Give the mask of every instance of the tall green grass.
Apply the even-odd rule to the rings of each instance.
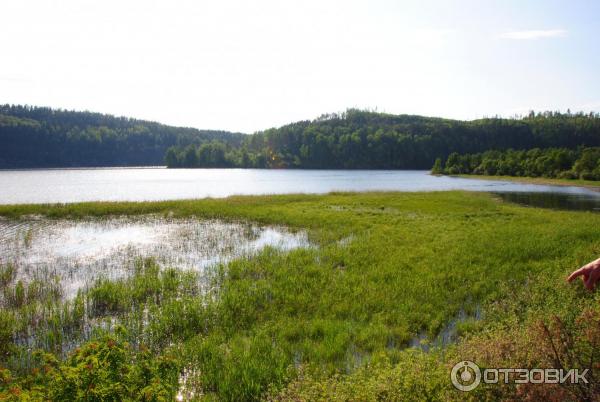
[[[556,315],[575,323],[579,311],[598,297],[563,281],[569,271],[600,254],[600,214],[535,209],[506,204],[489,195],[460,192],[434,193],[385,193],[232,197],[221,200],[175,201],[152,203],[92,203],[46,206],[0,206],[0,214],[15,219],[33,213],[58,218],[147,214],[254,221],[307,229],[315,247],[284,252],[268,247],[252,258],[242,258],[211,269],[201,287],[196,274],[160,269],[150,260],[141,261],[133,277],[114,281],[100,280],[77,299],[65,304],[55,299],[45,333],[57,337],[69,327],[78,342],[99,338],[119,325],[127,329],[124,339],[140,350],[147,349],[156,355],[175,354],[178,365],[186,374],[187,392],[221,400],[296,399],[328,399],[340,394],[342,400],[420,399],[423,394],[432,400],[464,397],[451,388],[448,368],[462,356],[461,343],[441,349],[434,348],[428,353],[407,348],[419,334],[433,340],[454,318],[467,316],[457,330],[465,339],[485,345],[484,339],[531,325],[535,320]],[[35,321],[26,311],[27,302],[10,305],[0,318],[0,334],[15,334]],[[18,343],[3,356],[20,356]],[[6,282],[15,295],[17,284]],[[422,380],[426,369],[431,381]],[[4,357],[1,364],[9,364],[11,359]],[[11,276],[0,271],[0,279]],[[45,349],[61,340],[52,340]]]

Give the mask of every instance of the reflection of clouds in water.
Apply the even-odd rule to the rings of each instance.
[[[230,223],[217,221],[175,220],[149,217],[137,219],[122,219],[75,221],[16,221],[0,220],[0,263],[14,262],[18,269],[17,278],[27,281],[33,279],[46,280],[55,276],[61,278],[67,297],[73,297],[77,291],[100,277],[115,278],[126,276],[133,268],[136,257],[155,257],[162,266],[196,270],[202,272],[205,267],[227,261],[236,257],[253,254],[266,246],[272,246],[284,250],[309,246],[306,232],[292,233],[282,227],[263,227],[246,223]]]
[[[258,238],[248,243],[252,251],[253,250],[257,250],[267,246],[273,246],[285,250],[300,247],[305,247],[309,244],[306,239],[292,235],[288,232],[283,232],[279,229],[276,229],[271,227],[267,227],[260,231]]]
[[[54,228],[45,236],[35,237],[30,248],[41,251],[31,255],[28,262],[41,262],[48,258],[70,258],[81,261],[90,258],[95,258],[105,256],[119,249],[127,246],[140,248],[158,241],[161,235],[150,226],[134,225],[118,227],[108,227],[104,228],[99,225],[84,224],[63,228]],[[38,261],[34,260],[37,256]]]

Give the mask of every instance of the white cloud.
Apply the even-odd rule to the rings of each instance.
[[[537,39],[546,38],[564,37],[567,35],[567,31],[563,29],[553,29],[551,30],[535,30],[515,31],[511,31],[500,34],[498,37],[503,39],[526,40],[533,40]]]

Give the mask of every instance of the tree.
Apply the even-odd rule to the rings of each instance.
[[[197,167],[198,165],[198,159],[196,155],[196,149],[193,145],[189,145],[185,150],[183,156],[183,163],[185,167]]]
[[[165,162],[168,168],[169,167],[179,167],[180,165],[178,158],[178,155],[177,150],[175,147],[171,147],[167,149],[167,152],[165,156]]]
[[[245,136],[243,134],[166,126],[158,123],[87,112],[78,112],[56,109],[9,105],[0,105],[0,168],[62,167],[91,166],[138,166],[159,165],[165,163],[170,166],[175,162],[170,154],[170,163],[165,162],[169,147],[185,148],[189,144],[196,145],[217,140],[235,147],[239,146]]]
[[[522,150],[490,151],[478,154],[467,154],[461,155],[457,153],[450,153],[442,173],[453,174],[461,173],[468,174],[474,174],[543,177],[556,177],[570,179],[579,178],[589,180],[600,180],[600,147],[593,147],[571,150],[562,148],[534,149],[526,151]],[[440,171],[441,161],[436,160],[432,172]]]
[[[267,130],[246,137],[240,146],[222,141],[208,143],[207,147],[200,146],[199,159],[201,167],[247,167],[250,159],[252,166],[267,168],[334,168],[357,169],[429,169],[437,158],[450,159],[443,171],[454,174],[469,173],[501,174],[523,176],[555,175],[566,170],[574,161],[572,153],[579,146],[600,146],[600,118],[595,115],[549,113],[539,114],[531,113],[526,117],[518,119],[481,119],[468,122],[408,115],[393,115],[350,109],[344,113],[324,115],[312,121],[303,121]],[[526,150],[536,149],[541,150],[552,148],[562,150],[535,156],[525,156]],[[507,153],[501,157],[495,154],[485,154],[490,150]],[[210,156],[202,156],[206,150]]]
[[[431,170],[431,173],[434,174],[441,174],[443,173],[443,169],[442,162],[441,158],[436,158],[435,162]]]

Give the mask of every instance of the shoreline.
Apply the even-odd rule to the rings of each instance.
[[[563,186],[580,187],[600,192],[600,181],[596,181],[576,179],[574,180],[566,179],[535,177],[498,176],[486,175],[459,174],[457,175],[447,175],[450,177],[455,177],[471,179],[489,180],[508,181],[530,184]]]

